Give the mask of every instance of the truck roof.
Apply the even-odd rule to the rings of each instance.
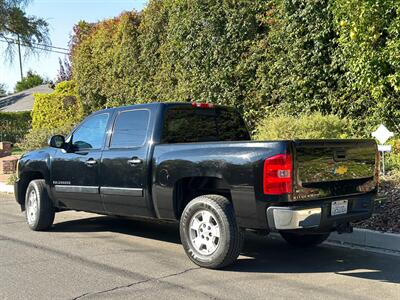
[[[191,106],[193,102],[152,102],[150,103],[136,104],[121,106],[114,107],[101,110],[95,112],[95,114],[101,113],[104,112],[108,112],[112,111],[116,109],[127,108],[152,108],[157,107],[162,105],[165,106],[169,106],[184,105]],[[226,106],[220,105],[213,105],[216,107],[224,107]]]

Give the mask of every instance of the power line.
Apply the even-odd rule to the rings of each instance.
[[[0,41],[5,43],[12,44],[20,45],[26,47],[32,48],[44,51],[55,53],[67,55],[70,53],[56,50],[49,49],[49,48],[65,50],[68,51],[68,49],[64,48],[46,45],[42,44],[34,43],[31,45],[24,43],[17,43],[19,42],[12,39],[8,40],[9,39],[0,39]]]
[[[30,43],[37,46],[42,46],[48,48],[52,48],[61,50],[70,51],[68,50],[70,49],[61,47],[49,45],[38,43]],[[3,39],[4,39],[8,42],[18,43],[19,41],[16,39],[11,38],[7,38],[3,37]]]

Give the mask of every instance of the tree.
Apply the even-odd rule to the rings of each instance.
[[[19,92],[33,87],[38,86],[44,83],[44,79],[40,76],[32,71],[28,71],[27,76],[22,79],[21,81],[17,82],[16,86],[15,87],[15,92]]]
[[[3,97],[5,97],[7,95],[6,86],[4,83],[0,83],[0,98]]]
[[[72,78],[72,72],[70,60],[66,58],[65,58],[63,62],[60,57],[59,60],[59,69],[58,71],[56,83],[58,83],[64,81],[70,81]]]
[[[11,62],[15,54],[15,45],[19,44],[25,47],[26,51],[25,54],[29,54],[38,53],[44,49],[50,44],[48,24],[44,19],[33,16],[27,16],[24,10],[26,6],[30,1],[28,0],[0,0],[0,40],[7,42],[6,55]]]

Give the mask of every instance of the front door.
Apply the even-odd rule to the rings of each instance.
[[[99,190],[99,171],[101,155],[105,140],[105,136],[107,125],[109,119],[109,113],[102,113],[90,116],[79,125],[76,130],[72,133],[70,142],[71,146],[67,153],[64,149],[58,149],[51,163],[51,172],[53,188],[53,192],[60,205],[72,209],[97,212],[103,212],[104,210],[100,197]]]
[[[135,109],[131,110],[122,110],[117,113],[114,124],[109,146],[104,149],[101,161],[101,181],[100,192],[107,213],[124,216],[151,216],[151,209],[147,200],[146,190],[148,183],[148,172],[147,174],[149,144],[148,143],[148,131],[150,116],[150,111],[146,109]]]

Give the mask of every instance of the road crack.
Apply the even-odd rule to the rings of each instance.
[[[161,281],[165,279],[177,276],[196,270],[200,269],[200,267],[193,267],[195,268],[190,268],[182,271],[162,276],[161,277],[151,278],[139,281],[134,282],[126,285],[122,285],[118,286],[108,289],[96,292],[90,292],[82,294],[72,299],[73,300],[81,299],[88,296],[98,295],[107,293],[126,288],[129,288],[133,286],[145,283],[152,282]]]

